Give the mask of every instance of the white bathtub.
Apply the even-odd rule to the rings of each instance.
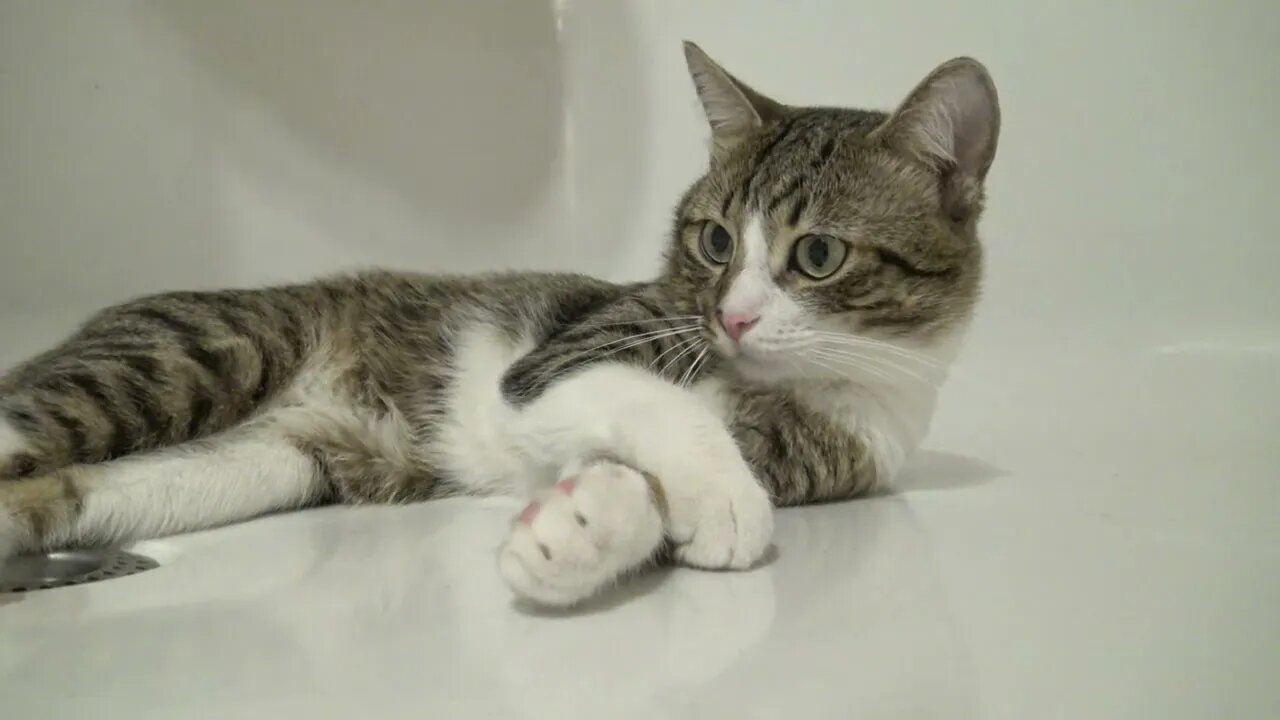
[[[7,718],[343,717],[1280,718],[1280,441],[1280,329],[1275,198],[1280,186],[1280,58],[1274,49],[1280,4],[989,3],[663,2],[456,2],[191,0],[102,3],[0,2],[0,365],[49,345],[95,306],[157,289],[267,283],[366,265],[462,271],[503,267],[576,269],[622,280],[654,270],[674,200],[705,162],[703,129],[678,44],[691,37],[740,77],[786,102],[890,106],[939,60],[970,53],[989,65],[1002,95],[1004,130],[989,189],[987,294],[930,436],[889,497],[780,512],[775,562],[753,573],[656,573],[574,617],[536,617],[513,607],[492,565],[512,504],[464,499],[402,508],[322,509],[144,545],[161,569],[100,584],[0,598],[0,714]]]

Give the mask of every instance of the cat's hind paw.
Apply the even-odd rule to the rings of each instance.
[[[645,478],[635,470],[612,461],[602,460],[568,471],[554,487],[539,494],[514,521],[509,536],[499,550],[498,563],[501,575],[516,595],[541,605],[565,608],[592,596],[628,571],[646,563],[663,543],[663,521]]]

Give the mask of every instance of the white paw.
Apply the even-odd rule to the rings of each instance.
[[[744,466],[727,472],[707,467],[702,476],[682,487],[665,484],[669,509],[669,536],[675,544],[674,551],[676,559],[688,565],[711,569],[747,569],[762,559],[771,541],[773,529],[773,508],[768,495]]]
[[[514,521],[510,535],[498,552],[499,571],[515,595],[549,606],[568,606],[592,596],[627,571],[648,561],[663,541],[662,519],[654,504],[648,484],[640,474],[625,466],[607,461],[597,461],[567,472],[552,489],[542,492]]]

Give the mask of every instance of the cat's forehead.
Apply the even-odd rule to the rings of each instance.
[[[803,211],[803,204],[848,184],[851,171],[857,172],[856,159],[867,135],[887,119],[883,113],[831,108],[802,109],[759,130],[756,135],[721,160],[717,169],[729,194],[725,199],[728,206],[772,213],[786,206]]]
[[[771,243],[785,243],[805,232],[822,232],[851,239],[866,232],[867,228],[927,214],[937,203],[937,182],[922,170],[867,137],[888,118],[884,113],[834,108],[792,108],[786,115],[758,129],[730,152],[713,157],[709,172],[694,185],[682,204],[681,215],[688,220],[715,220],[739,232],[750,218],[761,218]]]

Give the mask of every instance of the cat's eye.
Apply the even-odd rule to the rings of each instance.
[[[847,246],[843,241],[829,236],[810,234],[802,237],[793,247],[792,264],[806,275],[814,279],[821,279],[831,276],[840,268],[846,258]]]
[[[725,264],[731,259],[733,252],[733,239],[729,232],[722,226],[714,222],[709,221],[704,223],[700,232],[700,246],[703,253],[711,262],[718,264]]]

